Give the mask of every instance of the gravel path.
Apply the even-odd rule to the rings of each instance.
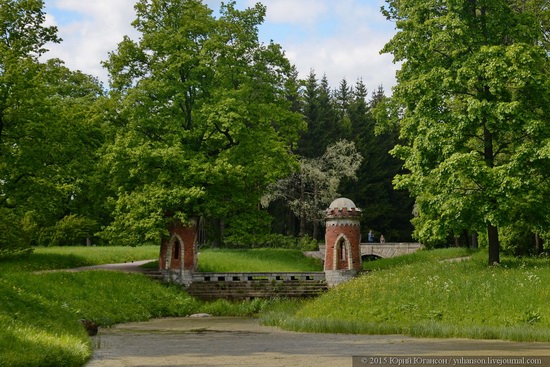
[[[426,357],[445,356],[465,357],[478,356],[485,358],[548,356],[543,366],[550,362],[550,343],[524,343],[454,339],[419,339],[394,335],[384,336],[334,334],[313,334],[283,331],[275,328],[261,326],[255,319],[206,317],[208,318],[176,318],[158,319],[147,322],[123,324],[110,329],[102,329],[93,340],[96,349],[92,359],[85,367],[106,367],[133,366],[137,367],[200,366],[253,366],[280,367],[284,366],[317,367],[361,366],[359,357],[352,364],[352,356],[422,356]],[[398,365],[385,363],[386,366]],[[453,365],[450,359],[447,365]]]

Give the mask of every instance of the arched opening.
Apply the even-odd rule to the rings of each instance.
[[[178,259],[180,258],[181,248],[181,244],[177,237],[174,239],[173,248],[173,259]]]
[[[346,236],[342,234],[336,240],[334,244],[333,251],[333,270],[344,269],[350,269],[351,263],[351,249],[349,240]]]
[[[338,256],[338,260],[341,261],[345,261],[347,260],[346,249],[346,245],[345,240],[344,238],[340,238],[337,245],[338,251],[337,250]]]

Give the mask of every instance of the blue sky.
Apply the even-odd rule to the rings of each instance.
[[[392,55],[380,55],[379,51],[395,32],[393,25],[380,14],[380,7],[384,5],[384,0],[260,0],[267,8],[267,19],[260,28],[260,38],[267,43],[270,39],[282,46],[291,62],[296,65],[301,77],[305,78],[313,68],[319,79],[324,73],[334,89],[344,77],[352,85],[361,77],[370,92],[382,84],[388,93],[395,82],[394,75],[398,66],[392,64]],[[130,24],[134,19],[134,0],[45,0],[47,23],[59,26],[59,35],[64,41],[59,45],[50,45],[48,57],[57,57],[65,61],[67,66],[96,76],[103,82],[108,82],[107,74],[100,64],[122,39],[125,34],[137,40],[138,36]],[[259,0],[237,0],[237,7],[242,8],[255,4]],[[211,9],[218,10],[221,0],[203,0]]]

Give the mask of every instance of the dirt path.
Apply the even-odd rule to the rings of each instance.
[[[283,331],[275,328],[260,326],[256,319],[216,318],[172,318],[152,320],[148,322],[123,324],[110,329],[101,329],[99,334],[92,339],[96,349],[92,359],[85,367],[103,367],[138,366],[142,367],[197,366],[258,366],[267,367],[312,366],[319,367],[360,366],[361,363],[352,364],[352,356],[449,356],[518,357],[549,356],[545,361],[550,363],[550,343],[523,343],[453,339],[419,339],[395,335],[385,336],[330,334],[314,334]]]
[[[134,273],[145,273],[152,270],[151,269],[143,268],[140,266],[155,260],[142,260],[140,261],[135,261],[123,263],[107,264],[88,266],[70,269],[65,269],[62,271],[68,271],[75,272],[91,270],[107,270],[127,272]]]

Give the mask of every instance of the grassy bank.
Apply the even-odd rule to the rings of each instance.
[[[304,301],[258,300],[236,303],[221,301],[206,303],[195,300],[175,286],[167,286],[140,275],[105,271],[67,272],[36,272],[43,270],[60,269],[78,266],[151,259],[157,256],[158,247],[124,248],[56,248],[40,249],[30,256],[0,262],[0,366],[82,366],[92,353],[92,345],[79,320],[89,319],[104,327],[123,322],[147,320],[154,317],[181,316],[202,312],[218,315],[261,316],[264,323],[298,331],[383,334],[396,333],[426,337],[495,338],[522,341],[550,341],[550,265],[547,259],[504,259],[500,267],[487,268],[485,254],[459,249],[424,251],[398,258],[373,261],[363,264],[370,272],[334,289],[317,299]],[[201,271],[305,271],[320,270],[320,263],[292,250],[202,250],[200,257]],[[472,256],[468,261],[450,262],[445,259]]]
[[[375,270],[336,288],[330,292],[301,307],[279,313],[268,313],[264,318],[265,323],[297,331],[382,334],[402,334],[425,337],[458,337],[523,341],[550,341],[550,265],[548,259],[505,259],[499,267],[486,267],[486,253],[475,253],[470,260],[456,262],[442,261],[453,249],[429,252],[421,252],[398,259],[376,262],[368,265]]]
[[[190,297],[177,286],[166,286],[139,274],[129,274],[107,271],[65,272],[41,272],[45,270],[64,269],[106,263],[115,263],[151,259],[158,257],[158,246],[132,248],[124,247],[93,247],[39,248],[32,255],[0,261],[0,366],[36,366],[45,367],[82,366],[93,353],[91,342],[79,320],[84,319],[92,320],[102,327],[107,327],[117,323],[146,320],[157,317],[184,316],[199,312],[205,312],[216,315],[252,316],[285,302],[269,300],[255,300],[248,302],[233,303],[222,300],[210,303],[200,302]],[[225,257],[223,269],[209,263],[208,257],[201,258],[201,263],[215,271],[239,271],[240,266],[251,268],[265,265],[268,258],[277,259],[270,266],[275,272],[281,262],[295,266],[296,261],[300,262],[295,251],[272,251],[252,250],[239,252],[247,261],[233,261],[229,253],[212,252],[210,258]],[[310,262],[306,258],[303,270],[309,270]]]
[[[207,249],[200,252],[198,264],[200,272],[285,272],[308,271],[323,271],[321,260],[305,257],[301,251],[285,249],[266,248],[262,249],[236,250],[234,249]]]

